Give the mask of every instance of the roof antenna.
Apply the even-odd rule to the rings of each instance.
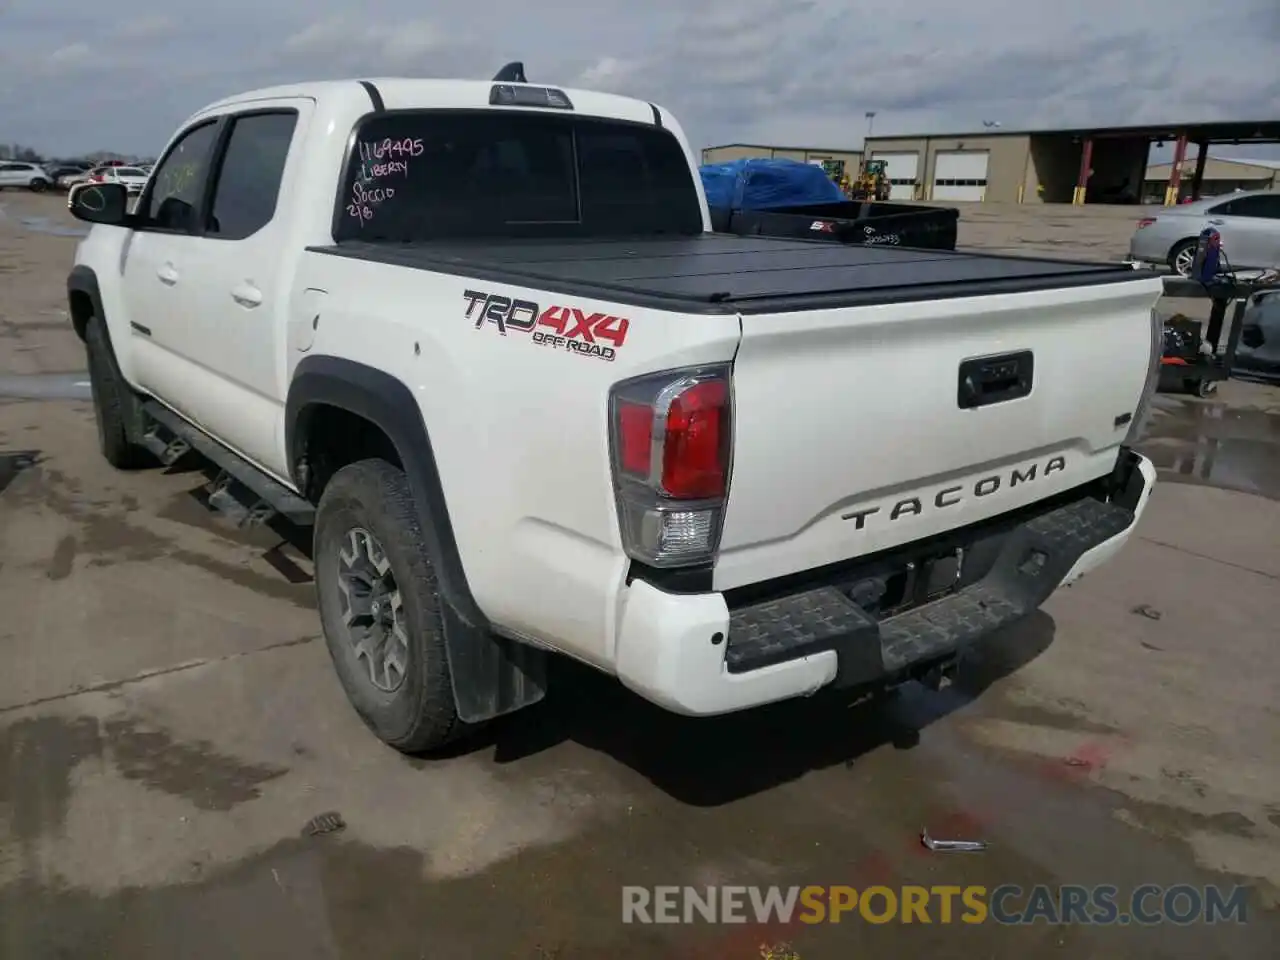
[[[493,78],[493,82],[516,83],[527,83],[523,63],[518,61],[507,63]]]

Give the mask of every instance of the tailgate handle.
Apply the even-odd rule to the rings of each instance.
[[[1029,395],[1032,389],[1034,359],[1031,350],[1012,353],[967,359],[960,364],[957,400],[960,408],[970,409],[1009,401]]]

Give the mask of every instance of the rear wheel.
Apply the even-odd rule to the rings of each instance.
[[[86,325],[86,350],[91,391],[100,449],[107,462],[118,469],[133,469],[149,464],[150,457],[147,451],[130,440],[126,426],[125,405],[131,389],[120,374],[111,351],[103,322],[99,318],[91,317]]]
[[[408,754],[440,748],[460,736],[467,727],[458,718],[445,646],[435,571],[429,558],[422,526],[404,472],[382,459],[368,459],[344,467],[332,476],[318,502],[315,525],[315,580],[325,640],[344,692],[361,718],[384,742]]]
[[[1197,240],[1189,239],[1181,242],[1174,246],[1169,255],[1168,262],[1173,272],[1185,278],[1190,278],[1194,262]]]

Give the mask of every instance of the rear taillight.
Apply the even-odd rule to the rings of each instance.
[[[629,555],[643,563],[665,567],[695,564],[713,560],[718,546],[724,503],[728,488],[732,440],[732,398],[729,366],[716,366],[671,371],[619,383],[610,394],[610,420],[614,478],[623,544]]]
[[[1148,227],[1156,222],[1156,218],[1150,217],[1140,219],[1137,223],[1137,229],[1142,229]]]

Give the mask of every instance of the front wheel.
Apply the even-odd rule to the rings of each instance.
[[[458,717],[445,645],[436,577],[405,473],[384,460],[370,459],[348,465],[333,475],[319,499],[314,530],[315,583],[325,639],[340,682],[356,712],[381,740],[407,754],[440,748],[461,735],[467,727]]]
[[[30,187],[31,192],[42,193],[48,188],[48,181],[38,179],[31,182]]]

